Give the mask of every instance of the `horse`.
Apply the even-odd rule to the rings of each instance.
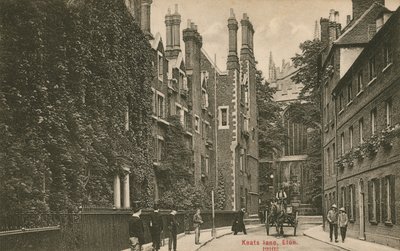
[[[271,222],[276,225],[276,230],[278,234],[278,236],[281,235],[283,236],[284,233],[283,228],[283,224],[285,220],[286,215],[285,208],[283,202],[282,200],[280,204],[276,203],[272,203],[271,212],[269,222]]]

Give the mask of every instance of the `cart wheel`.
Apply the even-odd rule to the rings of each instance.
[[[298,225],[298,221],[297,216],[298,218],[298,212],[296,212],[294,222],[294,236],[296,236],[296,230]]]

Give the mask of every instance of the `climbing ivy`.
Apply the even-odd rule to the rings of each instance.
[[[66,2],[62,0],[5,0],[0,2],[0,102],[0,184],[2,188],[0,192],[0,210],[3,214],[19,212],[74,211],[81,205],[112,205],[112,178],[116,173],[124,174],[123,166],[131,167],[131,194],[140,199],[151,198],[153,173],[150,156],[151,100],[150,83],[153,77],[149,43],[126,9],[123,2],[118,0],[86,0]],[[129,106],[130,128],[125,130],[125,108]]]
[[[166,130],[164,138],[165,142],[161,165],[156,171],[158,183],[160,188],[160,206],[164,208],[187,209],[194,210],[192,209],[198,208],[209,209],[211,202],[211,188],[210,184],[202,184],[200,181],[199,184],[195,184],[194,179],[192,153],[191,149],[185,142],[184,130],[180,121],[180,117],[178,115],[174,115],[167,118],[167,120],[170,124]]]

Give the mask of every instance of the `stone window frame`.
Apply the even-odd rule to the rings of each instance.
[[[218,129],[229,129],[229,106],[219,106],[218,109]],[[226,125],[223,125],[222,122],[223,122],[222,115],[222,110],[223,110],[226,109]]]

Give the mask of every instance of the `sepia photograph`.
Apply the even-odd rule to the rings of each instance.
[[[370,250],[389,251],[400,250],[400,126],[400,0],[0,0],[0,251],[22,251],[264,251],[309,250],[348,251]]]

